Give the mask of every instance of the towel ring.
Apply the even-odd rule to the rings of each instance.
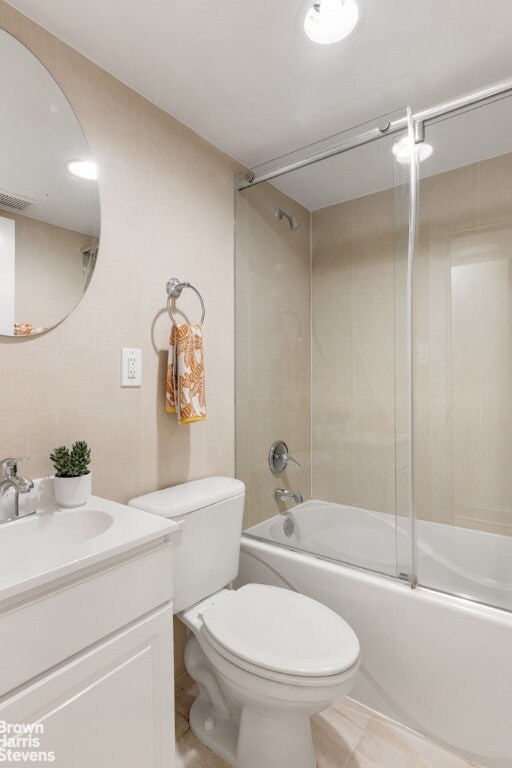
[[[203,299],[200,293],[193,285],[188,282],[183,282],[175,278],[170,278],[167,283],[166,288],[168,296],[167,299],[167,310],[171,320],[174,325],[178,325],[178,324],[171,310],[171,298],[180,298],[183,288],[190,288],[195,292],[201,304],[202,315],[199,324],[202,325],[205,317],[205,307]]]

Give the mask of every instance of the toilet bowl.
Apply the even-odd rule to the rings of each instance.
[[[198,738],[236,768],[315,768],[316,762],[309,717],[349,694],[359,665],[359,645],[356,635],[339,616],[310,598],[282,588],[251,584],[234,591],[225,590],[178,615],[192,633],[187,645],[185,659],[187,671],[200,685],[200,695],[193,704],[190,715],[190,726]]]
[[[316,768],[316,757],[311,734],[310,717],[347,695],[353,685],[359,664],[360,650],[357,636],[345,621],[325,606],[310,598],[290,590],[258,584],[250,584],[235,590],[225,588],[237,574],[245,488],[241,482],[228,478],[206,478],[132,499],[130,505],[181,521],[184,525],[173,563],[175,612],[189,630],[185,653],[185,665],[192,678],[198,683],[200,693],[190,709],[190,727],[198,738],[235,768]]]

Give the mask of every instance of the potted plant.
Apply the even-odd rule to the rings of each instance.
[[[86,503],[91,494],[91,480],[92,476],[89,467],[91,456],[91,451],[85,441],[76,441],[70,450],[63,445],[57,448],[49,455],[55,469],[54,487],[56,500],[59,505],[65,507],[76,507]]]

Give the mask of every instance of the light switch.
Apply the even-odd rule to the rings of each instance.
[[[140,387],[142,380],[142,352],[140,349],[126,348],[122,348],[121,363],[121,387]]]

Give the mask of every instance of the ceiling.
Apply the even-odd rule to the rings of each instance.
[[[295,0],[90,0],[86,4],[67,0],[9,0],[14,6],[236,159],[251,166],[410,103],[414,111],[512,75],[509,34],[512,28],[512,2],[506,0],[358,0],[362,17],[353,35],[332,47],[312,44],[302,31],[302,20],[307,1]]]
[[[512,0],[357,0],[362,16],[353,35],[333,46],[318,46],[307,39],[301,27],[304,13],[311,3],[304,0],[209,0],[109,0],[88,0],[88,4],[57,0],[11,0],[11,4],[245,165],[251,167],[374,118],[411,105],[413,112],[512,76],[510,52]],[[404,179],[403,170],[393,163],[391,149],[394,137],[388,137],[358,149],[275,179],[272,183],[311,210],[392,186]],[[434,155],[421,166],[422,175],[429,175],[512,150],[512,98],[428,128],[426,139],[434,145]],[[87,189],[75,180],[76,192]]]

